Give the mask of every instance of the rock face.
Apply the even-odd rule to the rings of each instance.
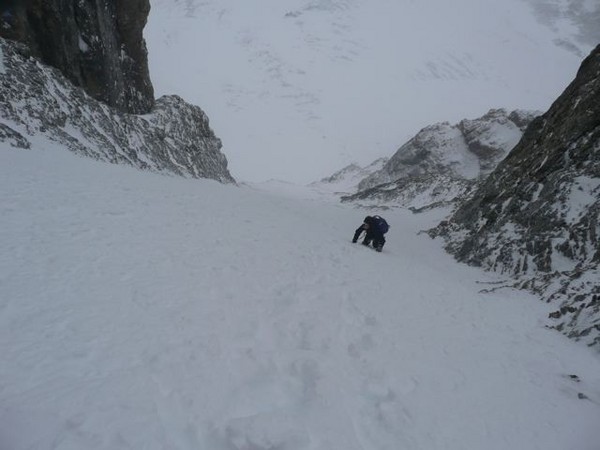
[[[556,327],[574,338],[583,339],[591,345],[600,343],[600,52],[599,45],[583,63],[575,79],[545,114],[532,122],[519,143],[481,186],[470,200],[463,204],[448,221],[430,233],[435,236],[442,234],[448,241],[447,248],[461,261],[512,275],[524,286],[544,294],[548,300],[562,301],[559,311],[551,316],[557,320]]]
[[[142,34],[150,9],[149,0],[130,0],[126,1],[94,0],[79,1],[73,0],[9,0],[0,3],[0,36],[24,43],[32,50],[33,54],[47,64],[57,68],[74,84],[85,89],[89,95],[123,112],[136,113],[148,113],[153,106],[154,94],[149,75],[146,46]]]
[[[30,148],[32,140],[48,139],[60,143],[75,153],[108,162],[129,164],[142,169],[197,178],[209,178],[224,182],[235,182],[227,169],[227,160],[220,150],[222,145],[209,126],[208,119],[200,108],[186,103],[178,96],[165,96],[157,100],[153,109],[147,115],[137,115],[122,113],[90,97],[80,88],[75,87],[58,70],[43,64],[28,55],[29,49],[23,45],[0,38],[0,139],[18,148]]]
[[[413,138],[402,146],[379,171],[374,172],[359,183],[359,192],[351,196],[343,197],[342,201],[371,201],[393,203],[417,209],[437,205],[445,205],[454,201],[469,192],[478,180],[490,173],[517,143],[521,137],[524,129],[533,119],[537,113],[525,111],[514,111],[509,113],[502,109],[496,109],[475,120],[464,120],[454,126],[447,122],[435,124],[424,128]]]

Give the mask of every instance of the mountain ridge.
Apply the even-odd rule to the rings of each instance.
[[[501,109],[493,109],[477,119],[464,119],[455,124],[444,122],[433,124],[424,128],[400,147],[381,169],[374,171],[358,183],[356,193],[340,197],[343,202],[366,202],[380,205],[393,204],[420,210],[426,208],[453,205],[470,193],[479,180],[483,179],[508,153],[518,142],[525,128],[538,113],[533,111],[516,110],[511,112]]]
[[[433,236],[444,236],[448,250],[460,261],[511,275],[517,284],[542,294],[546,299],[560,303],[556,327],[570,336],[593,345],[600,344],[600,211],[600,44],[584,61],[572,82],[545,113],[530,124],[519,143],[482,184],[469,200],[463,203],[449,219],[429,233]]]
[[[227,159],[220,151],[222,144],[210,127],[206,114],[199,107],[186,103],[178,96],[164,96],[157,100],[149,114],[141,115],[123,113],[90,97],[80,88],[73,86],[59,70],[45,65],[30,56],[29,47],[0,38],[0,58],[2,62],[0,73],[0,82],[3,86],[0,107],[0,135],[14,147],[25,149],[30,147],[29,138],[37,136],[61,143],[74,153],[106,162],[132,165],[140,169],[195,178],[211,178],[221,182],[232,183],[236,182],[227,169]]]

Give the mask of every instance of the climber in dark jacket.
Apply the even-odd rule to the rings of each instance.
[[[364,222],[360,227],[356,229],[352,242],[356,244],[362,232],[366,232],[365,236],[362,242],[363,245],[367,246],[372,244],[376,251],[381,252],[386,241],[384,235],[388,231],[389,227],[385,219],[378,216],[366,216]]]

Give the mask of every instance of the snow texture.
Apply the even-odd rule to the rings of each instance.
[[[490,108],[546,110],[573,77],[580,62],[598,42],[598,7],[593,0],[584,10],[580,0],[430,0],[426,1],[400,0],[265,0],[245,3],[238,0],[151,0],[152,7],[144,34],[149,48],[149,66],[157,95],[175,93],[206,110],[232,161],[231,171],[239,180],[258,181],[275,178],[304,184],[322,178],[355,160],[361,167],[382,156],[389,156],[398,146],[428,124],[480,116]]]
[[[0,103],[0,138],[19,148],[29,148],[28,137],[36,137],[58,142],[78,154],[105,161],[121,164],[129,164],[141,169],[197,178],[209,178],[224,182],[234,182],[227,168],[227,159],[220,151],[222,144],[211,129],[206,114],[198,107],[187,103],[177,96],[164,96],[157,100],[149,114],[141,115],[123,113],[90,97],[80,88],[76,87],[57,70],[27,56],[28,52],[23,45],[0,38],[0,46],[3,50],[6,69],[0,76],[2,95]]]
[[[600,441],[600,359],[598,354],[544,327],[549,306],[521,291],[480,292],[501,281],[498,276],[456,263],[435,240],[417,232],[440,221],[441,211],[418,215],[397,209],[383,214],[392,227],[382,254],[349,242],[365,212],[298,188],[279,193],[272,184],[236,187],[211,181],[160,176],[128,167],[99,163],[32,140],[33,148],[27,151],[0,144],[0,355],[0,448],[10,450],[135,449],[286,450],[563,449],[596,450]]]

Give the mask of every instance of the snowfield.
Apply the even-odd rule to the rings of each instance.
[[[546,110],[575,75],[582,60],[598,42],[598,0],[426,0],[261,0],[253,3],[237,0],[151,0],[151,9],[144,35],[148,45],[150,72],[157,95],[176,94],[205,109],[229,159],[234,178],[259,182],[272,177],[306,184],[329,175],[354,161],[363,166],[382,156],[388,156],[422,128],[433,123],[479,117],[491,108]]]
[[[457,263],[437,243],[418,231],[436,224],[443,214],[413,215],[406,210],[374,211],[386,217],[392,226],[382,255],[349,241],[366,212],[303,189],[271,184],[238,187],[156,175],[79,158],[62,149],[13,150],[0,143],[0,398],[0,446],[1,450],[49,449],[339,450],[482,449],[598,450],[600,439],[600,355],[544,327],[547,314],[555,308],[526,293],[510,290],[482,293],[501,278]]]

